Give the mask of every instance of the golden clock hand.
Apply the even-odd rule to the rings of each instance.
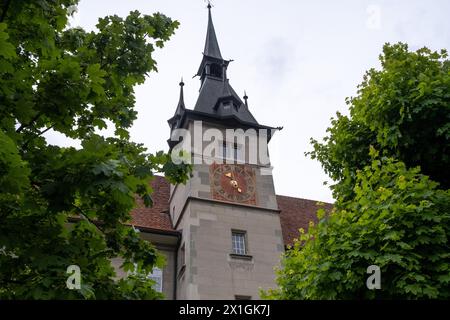
[[[243,190],[239,187],[239,183],[235,178],[235,169],[236,168],[232,167],[233,179],[236,183],[236,186],[235,187],[240,194],[242,191]]]

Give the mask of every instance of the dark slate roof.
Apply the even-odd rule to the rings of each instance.
[[[204,50],[203,54],[210,57],[216,58],[222,60],[222,58],[217,39],[211,15],[211,9],[209,5],[208,6],[208,20],[207,33],[206,37]]]
[[[221,118],[233,118],[248,125],[258,126],[258,123],[246,106],[231,86],[226,76],[226,70],[230,61],[224,60],[221,55],[211,16],[211,6],[208,4],[208,22],[205,46],[201,63],[197,72],[197,76],[200,76],[202,83],[198,98],[193,110],[208,115]],[[205,72],[206,66],[214,64],[223,67],[223,74],[218,77]],[[224,108],[221,104],[226,101],[235,104],[238,108]]]
[[[132,212],[132,224],[136,227],[149,230],[155,230],[156,232],[171,233],[177,232],[173,227],[169,212],[169,183],[164,177],[156,176],[151,184],[154,191],[152,195],[154,205],[150,208],[146,208],[143,204],[141,200],[137,200],[137,206]],[[277,195],[277,200],[280,211],[280,219],[283,237],[285,246],[293,244],[293,239],[299,236],[299,229],[302,228],[307,232],[310,221],[317,222],[316,212],[319,207],[317,201],[305,199]],[[332,204],[326,203],[324,205],[325,209],[332,210]]]
[[[228,80],[224,81],[212,78],[206,77],[200,91],[199,96],[195,105],[194,110],[195,111],[211,114],[217,116],[225,116],[229,115],[223,108],[219,108],[215,109],[215,107],[220,98],[231,96],[240,106],[237,111],[233,108],[229,109],[230,116],[232,113],[238,119],[247,123],[258,125],[258,123],[247,107],[240,98],[231,86]]]

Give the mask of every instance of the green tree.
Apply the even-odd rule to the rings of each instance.
[[[338,115],[333,121],[323,142],[312,139],[314,150],[308,154],[320,161],[326,171],[336,183],[332,187],[336,202],[332,212],[318,211],[319,222],[300,237],[282,259],[282,268],[278,270],[278,289],[262,293],[265,298],[282,299],[439,298],[450,299],[450,192],[449,188],[450,96],[450,65],[444,50],[438,53],[425,48],[410,53],[405,43],[392,45],[386,44],[380,57],[382,69],[367,72],[355,98],[346,99],[350,109],[350,116]],[[371,265],[377,265],[381,271],[381,290],[370,290],[366,287],[367,269]]]
[[[186,165],[173,165],[169,155],[162,152],[150,155],[143,146],[129,141],[128,130],[136,117],[134,86],[143,83],[147,74],[158,69],[151,55],[156,47],[162,48],[179,24],[162,14],[142,15],[135,10],[126,17],[110,16],[98,20],[97,31],[87,32],[80,28],[67,28],[67,21],[78,0],[37,1],[3,1],[0,9],[0,299],[81,299],[86,298],[109,299],[149,299],[161,297],[151,287],[153,282],[142,276],[163,263],[163,259],[151,244],[140,239],[139,235],[129,226],[131,209],[135,206],[135,196],[142,197],[147,206],[152,204],[149,182],[155,172],[163,172],[171,183],[185,183],[191,168]],[[82,148],[61,147],[48,144],[43,134],[50,129],[81,141]],[[67,267],[74,264],[81,268],[81,290],[66,289]],[[120,281],[114,281],[115,273],[109,260],[114,257],[122,257],[124,270],[138,272]],[[107,139],[97,134],[95,130],[107,127],[107,120],[115,126],[115,136]]]
[[[329,176],[337,182],[332,188],[335,198],[352,196],[352,190],[356,177],[356,171],[371,163],[368,150],[371,145],[381,152],[383,156],[393,157],[402,161],[409,167],[420,166],[422,172],[441,185],[442,189],[450,188],[450,114],[450,62],[447,58],[447,53],[444,49],[439,53],[423,48],[411,53],[406,44],[399,43],[394,45],[386,44],[380,57],[382,70],[370,69],[364,76],[363,82],[358,86],[358,93],[356,97],[346,99],[350,112],[350,117],[338,113],[336,118],[331,120],[331,126],[327,130],[328,134],[322,143],[311,138],[314,149],[310,154],[313,159],[318,159]]]

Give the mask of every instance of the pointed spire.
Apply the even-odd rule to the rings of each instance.
[[[174,116],[169,119],[168,122],[172,130],[177,127],[178,127],[180,122],[184,115],[186,111],[186,110],[184,102],[184,94],[183,89],[184,85],[183,78],[181,78],[181,80],[179,84],[180,86],[180,93],[179,100]]]
[[[208,2],[208,23],[207,32],[204,51],[203,53],[204,55],[220,59],[222,60],[222,58],[219,47],[211,15],[211,5],[209,1]]]
[[[185,109],[184,100],[184,94],[183,90],[184,84],[183,79],[181,76],[181,80],[179,84],[180,86],[180,95],[178,104],[176,113],[179,113],[177,112]]]

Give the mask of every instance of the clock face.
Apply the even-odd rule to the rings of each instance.
[[[213,197],[215,199],[256,205],[256,198],[255,175],[253,170],[250,166],[244,165],[218,164],[214,164],[210,167],[211,179],[211,185]]]

